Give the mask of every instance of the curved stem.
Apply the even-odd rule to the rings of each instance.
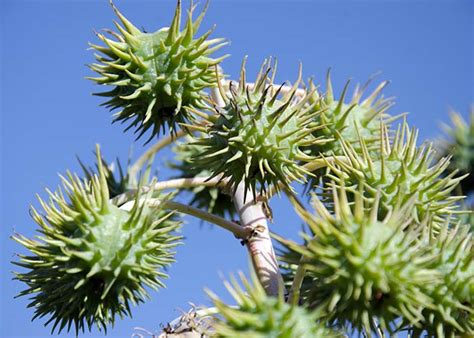
[[[186,133],[182,130],[178,130],[175,134],[168,135],[167,137],[163,138],[144,152],[135,162],[130,168],[129,173],[130,177],[135,178],[137,174],[146,163],[149,160],[159,151],[172,143],[179,138],[183,137]]]
[[[223,186],[226,184],[226,180],[221,180],[219,176],[211,179],[207,177],[194,177],[192,178],[181,178],[173,179],[165,181],[157,182],[155,184],[148,186],[143,186],[140,190],[140,192],[145,193],[151,190],[158,191],[169,189],[177,189],[190,188],[200,186],[214,187],[215,186]],[[138,191],[137,189],[132,189],[113,198],[112,201],[115,205],[120,205],[134,199]]]
[[[250,230],[243,228],[239,224],[229,221],[224,218],[220,217],[197,208],[192,207],[178,202],[166,200],[153,199],[149,199],[144,202],[150,207],[159,207],[180,212],[186,214],[196,217],[200,219],[214,224],[233,233],[236,237],[244,239],[249,236]],[[137,201],[129,201],[120,207],[120,209],[126,210],[130,210]]]

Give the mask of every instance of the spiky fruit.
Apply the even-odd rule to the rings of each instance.
[[[276,89],[273,84],[274,72],[270,78],[271,62],[265,61],[258,75],[254,86],[247,85],[245,77],[245,61],[242,67],[238,88],[232,82],[229,87],[230,94],[223,94],[226,107],[216,108],[219,118],[209,117],[207,128],[201,128],[208,136],[201,138],[193,144],[203,147],[200,155],[192,157],[196,168],[207,168],[212,174],[228,180],[230,187],[235,188],[241,182],[255,194],[257,190],[265,191],[268,186],[272,184],[278,188],[280,183],[288,188],[291,181],[305,181],[306,175],[312,175],[303,166],[301,162],[313,160],[312,156],[308,156],[301,150],[305,146],[319,142],[312,134],[318,127],[312,121],[319,112],[314,110],[314,105],[308,105],[309,94],[296,100],[295,93],[301,81],[301,67],[298,79],[288,93],[280,96],[281,88]]]
[[[380,329],[394,333],[397,318],[403,317],[413,325],[419,325],[422,309],[434,306],[431,299],[423,291],[423,287],[440,279],[440,274],[430,268],[430,258],[422,254],[424,250],[416,232],[408,227],[411,223],[409,210],[411,206],[410,202],[393,209],[388,216],[380,217],[377,211],[381,200],[378,195],[372,203],[363,198],[361,193],[357,193],[353,202],[349,202],[346,189],[333,187],[333,198],[335,211],[333,215],[316,197],[313,201],[316,216],[298,206],[298,213],[310,228],[313,236],[305,236],[306,244],[302,246],[286,241],[290,248],[304,257],[303,262],[309,282],[302,285],[310,289],[302,290],[304,304],[322,311],[330,324],[343,325],[349,324],[353,329],[364,330],[368,335]]]
[[[216,187],[210,187],[201,186],[190,189],[192,196],[190,204],[199,208],[203,208],[210,212],[224,217],[228,216],[233,217],[235,214],[235,209],[230,195],[222,192],[222,190]],[[173,149],[176,156],[177,163],[172,163],[171,167],[178,170],[180,172],[179,177],[187,178],[198,177],[207,177],[211,176],[211,172],[203,167],[195,168],[191,160],[194,157],[199,157],[201,153],[202,147],[194,145],[192,143],[194,139],[189,136],[186,143],[177,144]]]
[[[460,182],[460,185],[464,194],[469,194],[474,192],[474,104],[471,108],[470,121],[465,121],[459,113],[451,112],[452,127],[445,125],[444,128],[449,137],[447,140],[443,140],[440,144],[441,156],[452,156],[450,167],[451,170],[459,169],[459,175],[470,174],[467,178]]]
[[[267,296],[263,288],[254,276],[252,286],[242,274],[241,279],[245,287],[244,290],[234,278],[231,285],[226,282],[226,286],[236,302],[236,306],[227,305],[214,294],[209,293],[218,311],[219,317],[213,326],[215,331],[213,337],[243,338],[248,337],[279,337],[298,338],[343,337],[319,323],[317,314],[297,305],[291,306],[285,302],[282,295],[277,297]]]
[[[34,239],[30,239],[18,234],[13,238],[30,251],[32,255],[20,255],[20,260],[16,264],[29,271],[16,273],[16,279],[26,283],[28,288],[20,293],[20,296],[31,296],[32,302],[28,305],[35,308],[34,318],[46,316],[50,317],[45,325],[53,323],[52,332],[57,328],[60,333],[66,326],[68,332],[73,324],[77,333],[96,324],[99,329],[106,329],[109,324],[113,325],[116,316],[130,315],[130,306],[142,302],[148,294],[144,287],[160,288],[164,286],[162,279],[167,276],[160,269],[167,267],[173,262],[172,248],[178,244],[178,237],[173,233],[180,224],[170,218],[170,213],[157,209],[151,210],[144,205],[139,206],[138,199],[130,211],[123,210],[111,203],[106,178],[106,173],[102,163],[98,149],[98,175],[94,175],[90,181],[82,180],[68,172],[67,178],[62,177],[63,189],[54,193],[49,191],[50,202],[39,200],[44,210],[44,216],[33,208],[32,215],[34,220],[40,227],[41,236]]]
[[[448,214],[458,212],[456,202],[464,197],[450,197],[450,193],[463,177],[453,178],[457,172],[446,173],[449,163],[449,158],[445,158],[435,161],[436,155],[430,143],[417,147],[417,139],[418,131],[414,129],[410,130],[407,124],[403,123],[398,129],[392,143],[386,131],[381,136],[379,142],[380,149],[377,153],[369,151],[366,143],[362,136],[360,137],[361,151],[356,150],[351,144],[342,139],[340,143],[346,159],[335,159],[334,164],[327,162],[332,172],[330,176],[339,184],[347,186],[356,186],[360,183],[365,185],[365,198],[373,199],[377,191],[381,191],[380,206],[382,212],[387,213],[397,205],[412,200],[416,207],[412,210],[414,220],[419,223],[428,217],[433,216],[434,223],[442,223]]]
[[[441,283],[425,285],[426,292],[434,301],[437,307],[424,309],[422,314],[424,318],[420,329],[415,328],[413,332],[416,336],[424,332],[430,336],[445,337],[457,337],[463,335],[474,336],[474,242],[468,226],[461,226],[461,222],[452,227],[448,220],[443,227],[440,235],[431,237],[427,244],[431,252],[436,258],[432,265],[433,269],[440,272],[442,276]]]
[[[113,90],[98,94],[109,98],[104,104],[113,110],[121,109],[116,115],[114,121],[130,122],[129,128],[135,127],[138,138],[151,129],[151,139],[167,126],[174,130],[176,122],[188,121],[189,117],[186,107],[203,107],[204,89],[216,86],[215,67],[224,57],[214,59],[209,56],[224,45],[223,39],[208,40],[211,30],[196,39],[195,35],[203,18],[205,9],[194,22],[192,17],[194,6],[188,11],[188,19],[183,31],[180,27],[181,15],[181,1],[178,0],[176,11],[170,27],[162,28],[153,33],[142,32],[129,21],[113,6],[115,12],[124,27],[115,21],[119,34],[112,31],[108,31],[116,40],[97,34],[106,46],[90,45],[103,55],[96,55],[97,62],[89,67],[101,76],[91,79],[99,84],[113,86]]]
[[[333,141],[311,147],[313,154],[334,155],[343,155],[343,151],[337,139],[339,135],[347,142],[357,148],[359,141],[359,135],[363,137],[367,144],[375,143],[379,139],[380,129],[380,122],[383,121],[387,124],[396,119],[389,116],[386,112],[393,104],[392,98],[386,99],[381,93],[384,88],[388,83],[387,81],[380,83],[376,89],[366,98],[362,100],[365,90],[372,80],[370,79],[363,87],[357,86],[349,103],[346,103],[346,96],[350,81],[347,81],[339,98],[335,99],[329,70],[328,70],[326,84],[326,93],[320,93],[311,81],[309,87],[313,94],[310,102],[315,102],[317,108],[324,111],[317,116],[317,123],[325,127],[315,132],[315,136],[322,136]]]

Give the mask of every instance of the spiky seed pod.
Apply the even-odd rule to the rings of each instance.
[[[321,153],[325,155],[343,155],[342,149],[337,139],[338,132],[346,142],[357,148],[360,134],[369,146],[379,140],[380,120],[387,124],[399,117],[391,117],[387,114],[387,110],[394,104],[392,98],[385,98],[381,93],[388,83],[388,81],[384,81],[378,85],[376,89],[363,100],[362,97],[372,79],[369,79],[365,85],[361,87],[357,85],[350,101],[346,104],[346,95],[350,84],[350,80],[347,81],[339,98],[335,98],[329,70],[326,81],[326,93],[322,93],[317,90],[311,81],[309,87],[313,94],[310,102],[315,102],[317,109],[324,111],[317,116],[317,123],[325,127],[316,131],[315,135],[324,137],[333,141],[311,147],[312,151],[317,155]]]
[[[110,98],[104,105],[112,109],[121,109],[115,116],[114,121],[126,122],[130,120],[130,124],[127,129],[134,127],[139,139],[146,131],[151,130],[151,139],[167,126],[174,130],[176,122],[188,121],[190,117],[185,107],[203,107],[204,89],[216,86],[214,66],[219,64],[224,57],[214,59],[209,56],[227,43],[222,39],[207,39],[213,30],[208,31],[199,38],[194,38],[205,13],[205,9],[194,22],[193,13],[195,6],[191,5],[185,27],[182,31],[180,27],[181,17],[181,1],[178,0],[175,15],[170,27],[162,28],[153,33],[142,32],[129,21],[112,5],[122,25],[115,23],[119,33],[108,31],[112,38],[108,38],[102,34],[96,34],[106,46],[90,45],[102,55],[96,55],[97,62],[89,67],[100,75],[91,79],[100,85],[114,86],[113,90],[97,94]]]
[[[268,186],[272,184],[278,188],[280,182],[287,188],[292,180],[303,182],[310,173],[300,163],[314,159],[301,151],[304,146],[324,141],[315,138],[312,134],[318,127],[312,121],[319,112],[314,110],[314,105],[308,104],[310,93],[299,99],[295,99],[295,93],[301,81],[301,66],[298,79],[288,93],[280,95],[281,88],[275,88],[273,82],[275,71],[270,75],[272,62],[266,59],[252,88],[246,84],[245,61],[242,66],[238,88],[232,82],[229,87],[230,94],[222,94],[226,104],[224,108],[216,108],[219,118],[209,117],[207,128],[201,128],[209,136],[201,138],[193,144],[203,147],[203,153],[193,158],[193,162],[197,168],[209,168],[213,177],[219,176],[223,179],[228,178],[229,186],[234,188],[243,180],[246,188],[250,188],[255,194],[257,190],[265,191]]]
[[[429,336],[446,337],[457,337],[463,335],[474,336],[474,242],[468,226],[461,226],[461,222],[452,227],[447,219],[439,236],[432,236],[427,245],[436,259],[432,264],[433,269],[440,272],[443,277],[441,283],[430,283],[425,285],[427,294],[433,299],[437,307],[424,309],[422,314],[424,318],[420,329],[414,329],[413,333],[417,336],[424,332]]]
[[[213,337],[243,338],[250,337],[280,337],[297,338],[342,337],[342,335],[336,333],[318,322],[318,316],[316,312],[311,312],[302,307],[285,303],[282,295],[277,297],[267,296],[263,288],[254,276],[252,284],[241,274],[241,280],[244,286],[244,290],[234,278],[231,283],[226,282],[226,287],[237,303],[234,307],[226,304],[212,293],[208,292],[218,311],[219,316],[213,326],[215,331]]]
[[[222,192],[222,190],[216,187],[210,187],[200,186],[190,189],[190,190],[193,195],[190,204],[200,208],[208,209],[207,211],[224,217],[228,216],[233,217],[235,214],[235,209],[230,195]],[[192,144],[194,139],[188,135],[187,142],[177,144],[173,149],[176,156],[177,163],[172,163],[171,167],[178,170],[180,172],[179,177],[187,178],[198,177],[210,177],[212,172],[204,167],[195,168],[191,160],[193,158],[199,157],[203,148]]]
[[[378,204],[382,201],[378,195],[372,203],[363,198],[361,193],[355,194],[354,202],[349,202],[346,188],[333,186],[334,214],[330,213],[326,207],[316,198],[312,200],[316,216],[298,206],[297,211],[310,228],[314,236],[305,236],[306,245],[302,246],[286,241],[285,242],[291,249],[303,256],[307,275],[311,282],[302,285],[311,289],[301,291],[305,305],[322,311],[330,324],[343,325],[349,324],[353,329],[364,330],[368,335],[379,329],[394,332],[397,318],[403,317],[413,325],[419,325],[422,309],[433,305],[432,300],[422,291],[424,285],[440,279],[440,274],[430,268],[430,258],[421,254],[423,250],[416,231],[407,228],[411,222],[409,209],[411,202],[393,209],[390,214],[382,218],[378,213]]]
[[[450,193],[463,177],[455,177],[456,171],[446,173],[450,162],[448,157],[435,161],[436,155],[431,144],[424,144],[418,148],[417,143],[418,130],[409,128],[405,121],[398,129],[392,143],[389,137],[386,128],[382,127],[385,131],[380,137],[379,143],[380,151],[375,154],[369,152],[367,144],[361,135],[360,139],[361,151],[357,150],[349,143],[343,139],[339,140],[346,160],[335,159],[334,164],[327,162],[331,172],[330,176],[339,184],[347,186],[356,186],[361,182],[365,187],[365,197],[372,198],[377,191],[381,190],[380,207],[382,212],[388,212],[398,204],[402,204],[411,198],[416,207],[412,210],[414,220],[419,223],[432,214],[434,223],[442,223],[447,214],[458,212],[457,202],[464,197],[450,197]]]
[[[460,185],[464,194],[469,194],[474,192],[474,109],[474,104],[471,108],[470,117],[470,121],[465,121],[459,113],[453,112],[451,114],[452,127],[444,124],[444,128],[449,138],[440,142],[439,144],[442,156],[452,156],[452,160],[449,167],[451,171],[458,169],[460,175],[470,174],[467,178],[460,182]]]
[[[45,325],[53,323],[52,331],[61,332],[66,326],[68,331],[74,326],[77,333],[95,325],[100,329],[106,330],[108,324],[113,325],[116,316],[130,315],[130,306],[142,302],[148,295],[145,286],[156,289],[164,286],[162,279],[168,276],[160,270],[174,262],[172,248],[178,244],[178,237],[172,233],[180,224],[170,218],[171,214],[162,210],[156,209],[151,210],[144,205],[139,206],[138,199],[130,211],[120,209],[111,203],[106,177],[106,172],[102,164],[99,150],[97,148],[99,171],[90,181],[82,181],[75,175],[68,173],[66,178],[62,177],[63,189],[53,193],[48,190],[50,198],[49,202],[38,199],[44,210],[44,216],[33,208],[32,215],[34,220],[40,227],[41,236],[34,239],[30,239],[18,234],[13,238],[30,251],[32,255],[20,255],[20,260],[14,263],[29,271],[16,273],[16,278],[29,286],[19,296],[31,296],[32,302],[28,305],[35,308],[34,318],[46,316],[50,316]]]

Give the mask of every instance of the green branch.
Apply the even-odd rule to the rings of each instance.
[[[146,201],[148,207],[159,207],[180,212],[181,213],[187,214],[216,225],[233,233],[237,238],[245,239],[249,237],[251,229],[245,228],[234,222],[229,221],[224,218],[215,215],[197,208],[192,207],[178,202],[166,200],[154,199],[150,199]],[[130,201],[119,207],[124,210],[129,210],[135,205],[136,201]]]

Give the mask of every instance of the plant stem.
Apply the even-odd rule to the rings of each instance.
[[[146,199],[147,206],[152,207],[161,207],[166,209],[173,210],[196,217],[200,219],[214,224],[233,233],[236,237],[244,239],[248,237],[251,231],[242,227],[238,224],[227,220],[221,217],[207,212],[178,202],[166,200],[154,199]],[[121,209],[126,210],[130,210],[136,202],[134,201],[129,201],[120,207]]]
[[[158,191],[169,189],[175,189],[190,188],[198,186],[203,186],[212,187],[216,186],[225,185],[226,181],[222,180],[218,177],[211,179],[207,177],[194,177],[190,178],[181,178],[173,179],[165,181],[157,182],[155,184],[148,186],[143,186],[140,190],[141,193],[145,193],[151,190]],[[113,198],[112,201],[115,205],[120,205],[134,199],[138,191],[137,189],[132,189],[124,193]]]
[[[290,289],[288,299],[288,303],[292,305],[298,305],[300,296],[300,292],[303,281],[305,276],[305,272],[306,270],[304,266],[304,258],[303,256],[300,260],[299,265],[296,271],[293,282]]]
[[[130,177],[135,179],[137,174],[142,168],[146,163],[149,160],[159,151],[172,143],[177,139],[184,136],[185,132],[182,130],[178,130],[175,134],[171,134],[164,138],[160,140],[141,155],[130,168],[129,173]]]
[[[253,193],[249,188],[246,192],[244,183],[240,181],[232,197],[233,201],[240,218],[240,223],[243,228],[249,230],[251,234],[246,242],[246,244],[253,266],[261,284],[268,295],[277,296],[284,288],[284,283],[279,268],[270,235],[267,222],[267,218],[263,210],[261,202],[256,202],[254,198]],[[218,88],[213,88],[211,95],[217,106],[222,107],[226,105],[220,93]]]
[[[243,227],[250,230],[251,234],[246,243],[254,268],[260,282],[268,295],[277,296],[283,288],[283,279],[281,275],[274,250],[269,231],[266,217],[262,207],[262,203],[254,200],[252,191],[249,188],[246,192],[243,181],[238,185],[233,197],[234,205],[240,217],[240,222]]]

